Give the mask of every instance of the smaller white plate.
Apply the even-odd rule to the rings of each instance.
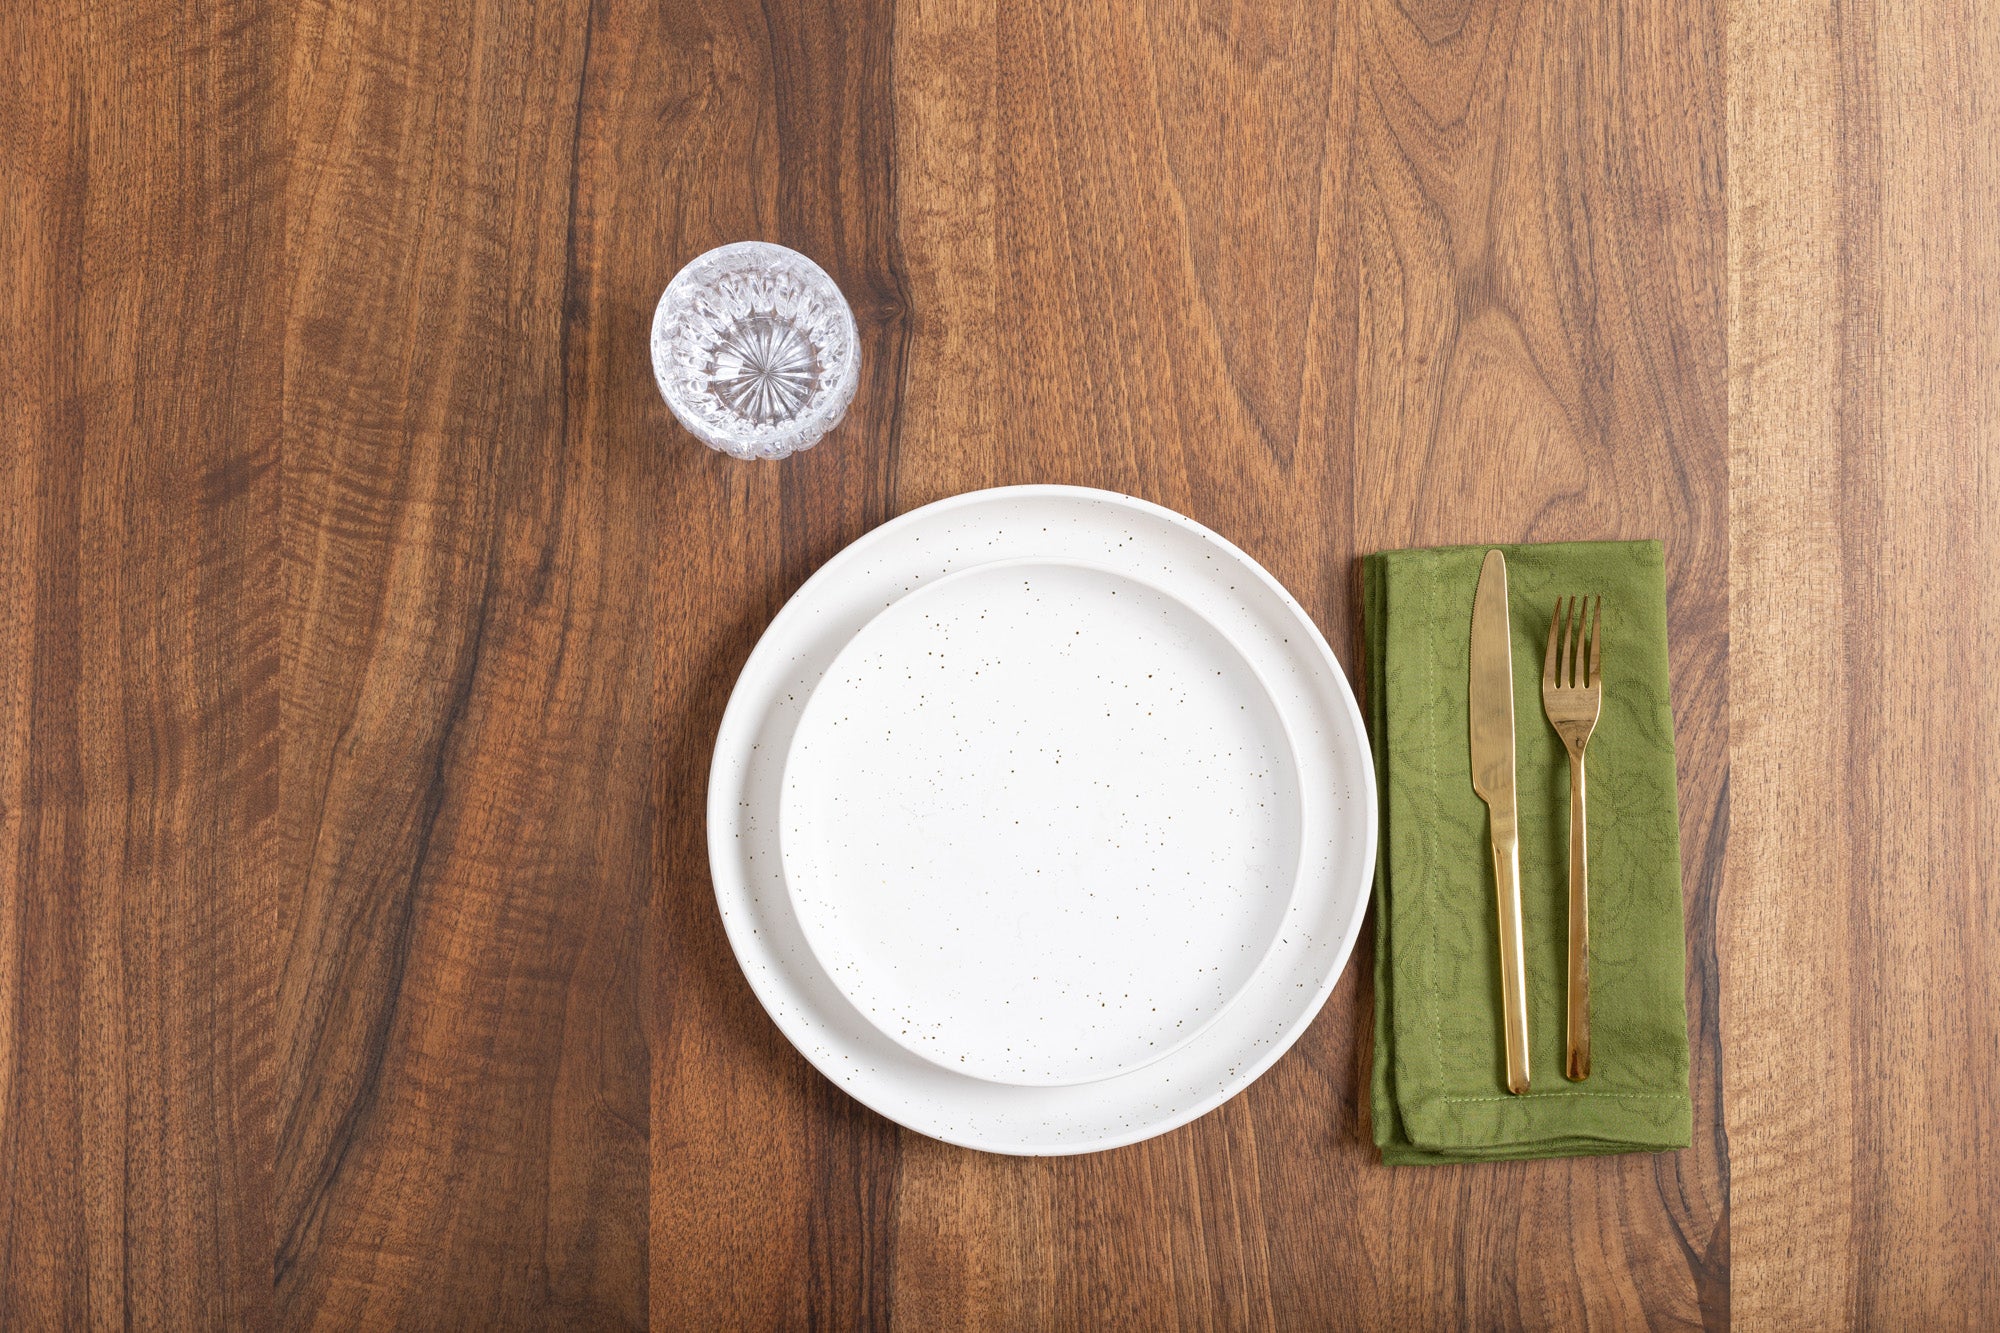
[[[807,702],[785,764],[779,842],[788,888],[807,941],[829,977],[869,1021],[898,1044],[954,1072],[1014,1085],[1069,1086],[1132,1071],[1184,1045],[1218,1017],[1261,965],[1285,919],[1298,873],[1303,820],[1296,758],[1281,713],[1255,670],[1221,630],[1181,600],[1131,575],[1071,560],[1027,559],[976,566],[901,598],[869,622],[837,656]]]

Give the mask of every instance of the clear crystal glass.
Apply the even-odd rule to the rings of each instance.
[[[687,429],[708,446],[740,458],[781,458],[811,446],[842,420],[858,384],[859,342],[852,310],[830,277],[809,258],[785,247],[763,242],[740,242],[711,250],[687,264],[669,284],[656,309],[650,342],[655,376],[668,406]]]

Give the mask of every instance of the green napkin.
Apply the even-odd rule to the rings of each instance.
[[[1485,807],[1470,787],[1467,691],[1472,607],[1484,546],[1386,552],[1364,560],[1366,663],[1383,832],[1376,882],[1376,1032],[1372,1097],[1375,1139],[1387,1163],[1432,1163],[1667,1150],[1691,1143],[1684,988],[1684,937],[1662,555],[1658,542],[1592,542],[1506,547],[1513,654],[1520,849],[1532,1088],[1519,1097],[1505,1091],[1495,900]],[[1593,1069],[1587,1082],[1564,1078],[1569,776],[1564,748],[1541,709],[1540,678],[1551,613],[1559,595],[1602,594],[1602,712],[1588,749]]]

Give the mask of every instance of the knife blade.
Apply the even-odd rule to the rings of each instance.
[[[1471,636],[1469,692],[1469,732],[1473,788],[1488,808],[1499,930],[1503,1024],[1508,1091],[1520,1095],[1530,1086],[1523,933],[1520,888],[1511,641],[1505,556],[1496,548],[1485,555],[1475,595]]]

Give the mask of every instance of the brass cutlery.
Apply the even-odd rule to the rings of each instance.
[[[1484,558],[1475,596],[1470,650],[1469,721],[1472,785],[1488,808],[1499,926],[1503,1026],[1508,1090],[1516,1095],[1529,1091],[1529,1064],[1516,788],[1515,738],[1506,562],[1501,550],[1489,550]]]
[[[1599,717],[1601,702],[1600,665],[1602,597],[1558,599],[1551,621],[1541,685],[1545,712],[1568,752],[1571,783],[1569,879],[1566,1076],[1578,1082],[1589,1077],[1591,1061],[1589,977],[1589,933],[1585,750]]]

